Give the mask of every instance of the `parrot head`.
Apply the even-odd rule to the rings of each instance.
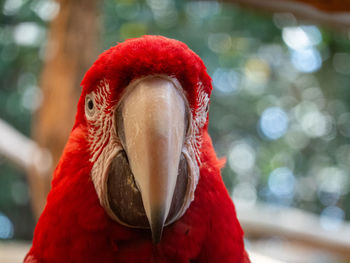
[[[83,90],[78,105],[77,120],[75,125],[83,125],[86,129],[87,154],[91,168],[90,175],[100,203],[107,214],[112,220],[131,228],[151,228],[153,242],[158,243],[161,239],[163,228],[179,219],[185,212],[194,198],[194,194],[199,178],[201,140],[203,131],[207,129],[208,121],[208,107],[211,90],[211,80],[201,59],[182,42],[159,36],[145,36],[140,38],[127,40],[104,52],[87,72],[82,82]]]

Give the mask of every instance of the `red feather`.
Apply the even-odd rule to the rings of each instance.
[[[139,39],[129,40],[104,52],[87,73],[82,83],[84,88],[78,106],[78,111],[75,124],[60,161],[55,171],[52,183],[52,189],[47,199],[47,204],[36,226],[32,247],[24,262],[126,262],[130,263],[137,262],[222,262],[245,263],[250,261],[244,249],[243,232],[237,219],[234,206],[220,176],[220,172],[223,162],[217,158],[205,126],[202,135],[200,179],[195,192],[195,198],[186,212],[178,221],[165,228],[161,242],[156,245],[152,244],[150,230],[131,229],[123,226],[110,219],[100,204],[90,174],[92,164],[89,160],[87,137],[88,132],[84,115],[84,95],[95,88],[101,79],[111,80],[112,100],[118,101],[123,88],[132,80],[143,75],[159,73],[175,76],[179,80],[186,92],[192,108],[196,108],[196,87],[198,80],[202,82],[207,93],[211,92],[211,81],[200,58],[196,55],[181,42],[160,37],[150,36]]]

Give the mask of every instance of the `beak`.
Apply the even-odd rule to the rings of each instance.
[[[164,225],[168,216],[172,201],[177,180],[181,152],[183,146],[186,126],[185,105],[185,101],[179,89],[176,88],[172,81],[161,77],[146,78],[129,87],[121,105],[122,115],[123,130],[118,133],[128,158],[129,164],[137,186],[141,194],[143,204],[152,233],[152,238],[154,243],[158,243],[161,238]]]

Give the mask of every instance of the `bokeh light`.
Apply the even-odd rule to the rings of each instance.
[[[247,143],[243,141],[235,143],[232,145],[229,155],[229,164],[232,170],[236,172],[237,173],[245,173],[249,172],[253,169],[255,162],[255,152],[253,148]]]
[[[43,20],[46,21],[50,21],[56,17],[59,11],[60,7],[60,6],[58,1],[50,0],[37,0],[39,1],[34,2],[32,6],[32,10]]]
[[[294,194],[295,178],[292,172],[289,168],[285,167],[279,167],[272,171],[270,175],[269,174],[268,184],[269,188],[273,195],[274,195],[279,198],[286,199],[292,199],[292,198]]]
[[[314,48],[306,48],[308,49],[293,50],[291,55],[291,59],[292,63],[297,70],[301,72],[307,73],[311,73],[316,71],[320,69],[322,64],[322,59],[320,54],[318,50]]]
[[[161,28],[168,28],[172,27],[176,25],[178,21],[178,16],[174,1],[172,0],[146,0],[147,3],[151,9],[155,20],[156,20],[157,25]]]
[[[320,137],[328,134],[331,130],[332,126],[332,122],[330,117],[318,111],[311,111],[306,113],[305,113],[301,121],[301,126],[304,132],[311,137]]]
[[[6,215],[0,212],[0,240],[3,239],[9,239],[13,237],[14,231],[13,223],[11,221]]]
[[[234,200],[239,202],[240,204],[245,206],[246,207],[253,206],[256,204],[257,198],[257,193],[256,189],[253,184],[245,182],[241,182],[243,183],[238,183],[235,187],[232,195],[233,199]]]
[[[288,131],[286,135],[286,141],[289,147],[296,150],[300,150],[304,148],[309,144],[310,140],[309,136],[306,135],[308,134],[305,134],[299,125],[293,125]]]
[[[9,16],[13,15],[17,12],[18,12],[20,8],[21,8],[24,3],[24,1],[22,0],[6,0],[3,5],[3,9],[2,11],[5,15],[9,15]]]
[[[33,46],[37,45],[43,41],[44,39],[44,30],[38,24],[31,22],[23,22],[16,26],[14,32],[14,40],[16,44],[26,46]]]
[[[41,89],[39,89],[39,87],[30,85],[29,87],[28,85],[22,94],[22,96],[21,101],[24,108],[32,112],[38,109],[41,104],[43,100],[43,97]]]
[[[239,75],[236,71],[232,69],[228,69],[218,68],[214,73],[212,79],[213,77],[213,82],[214,88],[224,94],[238,92],[240,89],[240,79]]]
[[[221,9],[221,5],[218,2],[214,1],[191,1],[186,3],[186,7],[185,8],[187,15],[191,18],[198,20],[200,20],[211,17],[219,13]]]
[[[269,139],[273,140],[277,139],[281,137],[286,133],[288,126],[288,117],[286,113],[281,109],[278,107],[273,107],[266,109],[262,114],[259,123],[259,127],[264,136]]]
[[[309,26],[288,27],[284,27],[282,31],[282,38],[288,47],[294,50],[301,50],[309,48],[316,45],[320,44],[322,40],[322,36],[319,30],[316,26],[311,25]]]
[[[344,220],[345,215],[343,210],[338,207],[334,206],[329,206],[322,211],[320,217],[320,223],[322,227],[326,230],[331,231],[335,231],[340,229]]]
[[[306,73],[311,73],[316,71],[320,69],[322,65],[322,58],[319,52],[315,46],[319,45],[322,40],[322,36],[320,31],[316,26],[310,25],[311,26],[284,27],[282,31],[282,38],[285,43],[291,50],[291,61],[294,66],[298,71]]]
[[[268,82],[270,75],[271,74],[269,65],[263,60],[261,59],[255,58],[251,58],[247,60],[244,68],[245,74],[248,80],[252,82],[256,85],[264,85]]]
[[[341,196],[347,194],[349,191],[349,176],[348,172],[344,170],[339,167],[327,167],[320,169],[317,173],[316,177],[318,185],[318,195],[320,200],[322,204],[326,205],[335,205],[338,201]]]

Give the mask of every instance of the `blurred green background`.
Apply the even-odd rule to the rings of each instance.
[[[344,220],[350,220],[350,140],[350,33],[339,32],[310,24],[305,25],[289,13],[266,14],[239,8],[235,5],[210,2],[159,0],[138,1],[134,0],[122,1],[106,0],[101,3],[103,29],[101,51],[126,39],[147,34],[158,34],[183,41],[202,58],[213,80],[214,88],[211,101],[209,130],[218,155],[227,158],[227,164],[223,171],[224,181],[234,200],[242,202],[249,207],[260,201],[282,206],[297,207],[320,215],[320,224],[327,230],[337,230]],[[38,85],[40,73],[43,62],[48,23],[57,13],[59,7],[56,2],[45,0],[1,0],[0,25],[0,119],[5,120],[25,135],[30,136],[32,114],[37,110],[43,99]],[[0,239],[31,239],[34,226],[34,221],[30,205],[30,197],[24,172],[0,156]]]

